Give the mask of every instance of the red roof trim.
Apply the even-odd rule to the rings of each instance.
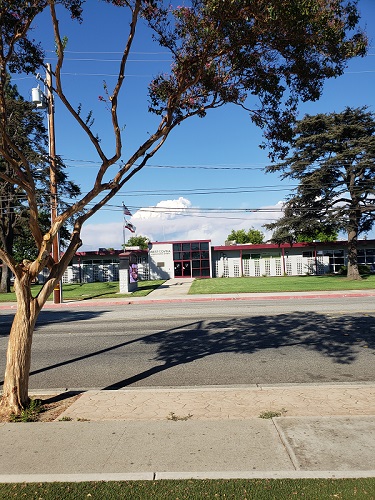
[[[241,244],[235,245],[213,246],[211,250],[216,251],[244,250],[265,250],[280,249],[303,248],[330,248],[340,246],[347,246],[347,240],[340,240],[342,241],[326,242],[311,242],[295,243],[291,245],[286,243],[278,245],[278,244],[265,243],[261,244]],[[375,247],[375,240],[358,240],[358,245],[363,246],[370,246]]]

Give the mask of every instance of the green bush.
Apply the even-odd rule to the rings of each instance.
[[[367,275],[371,274],[371,271],[370,266],[362,264],[358,264],[358,268],[360,275]],[[341,266],[340,271],[339,269],[339,274],[344,275],[348,274],[347,273],[347,266]]]

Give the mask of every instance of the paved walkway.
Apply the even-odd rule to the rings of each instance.
[[[40,423],[0,424],[0,482],[25,482],[60,481],[200,478],[375,477],[375,383],[352,384],[281,385],[169,388],[129,388],[116,391],[87,391],[54,422]],[[132,303],[141,302],[204,300],[235,300],[282,299],[321,296],[348,296],[375,295],[375,290],[364,291],[270,294],[252,294],[209,296],[195,296],[187,295],[191,280],[170,280],[147,297],[130,299]],[[66,303],[46,307],[77,307],[124,303],[124,298],[109,301],[89,301]],[[2,304],[0,308],[15,308],[15,303],[6,305]]]
[[[228,387],[151,388],[135,389],[131,388],[114,391],[87,391],[58,418],[85,419],[96,421],[120,420],[125,421],[161,421],[171,419],[184,420],[215,420],[248,419],[272,412],[284,416],[354,416],[375,415],[375,384],[351,384],[291,385],[287,384],[277,386],[267,385]]]

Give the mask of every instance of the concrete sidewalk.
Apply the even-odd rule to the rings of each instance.
[[[187,478],[375,477],[375,384],[318,385],[302,385],[128,389],[117,391],[87,391],[53,423],[36,423],[0,424],[0,482],[18,482],[103,480]],[[273,418],[260,418],[260,414]]]

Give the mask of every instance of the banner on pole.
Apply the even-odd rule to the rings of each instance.
[[[133,233],[135,233],[136,229],[136,227],[132,224],[130,222],[126,222],[124,227]]]

